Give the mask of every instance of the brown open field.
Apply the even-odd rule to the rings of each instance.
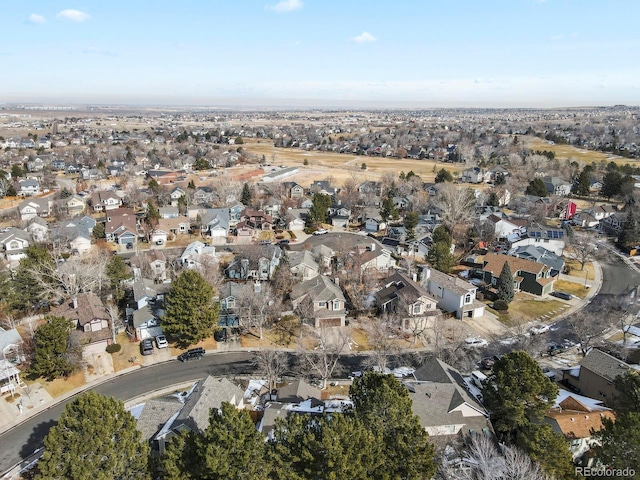
[[[366,180],[376,180],[381,178],[384,172],[389,171],[398,174],[402,171],[406,173],[412,171],[418,175],[425,181],[433,181],[436,171],[444,168],[454,173],[464,170],[463,166],[442,163],[431,160],[417,160],[359,156],[326,152],[309,151],[293,148],[277,148],[270,142],[254,142],[246,141],[241,148],[259,157],[264,155],[268,164],[275,166],[284,165],[301,167],[301,172],[289,178],[304,185],[314,180],[331,177],[339,184],[350,178],[354,178],[359,182]],[[366,163],[366,170],[361,169],[362,163]],[[304,166],[304,159],[308,160],[308,165]]]
[[[587,163],[604,161],[608,162],[612,161],[618,164],[623,165],[627,163],[631,164],[635,163],[634,160],[610,155],[610,154],[582,149],[567,145],[551,145],[546,141],[536,137],[527,137],[525,142],[528,142],[530,147],[535,150],[545,150],[554,152],[559,160],[572,159]]]

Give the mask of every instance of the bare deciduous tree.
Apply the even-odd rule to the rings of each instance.
[[[512,446],[503,446],[501,454],[493,440],[483,435],[476,435],[472,437],[470,447],[465,451],[454,461],[444,457],[437,473],[437,479],[448,480],[454,478],[460,480],[501,480],[505,479],[520,480],[551,480],[544,470],[521,450]]]
[[[300,346],[299,351],[301,359],[307,370],[311,375],[317,375],[322,380],[322,389],[326,388],[328,379],[331,377],[338,363],[340,356],[346,348],[350,341],[350,335],[339,327],[321,327],[313,330],[313,341],[315,345],[312,350],[307,349]]]
[[[455,232],[456,225],[463,224],[468,224],[474,210],[475,200],[472,191],[466,188],[460,188],[454,184],[445,182],[441,186],[438,190],[438,194],[433,203],[440,211],[442,222],[449,232]]]
[[[609,320],[608,315],[603,311],[587,311],[583,309],[570,315],[567,320],[578,340],[579,347],[583,358],[592,345],[593,341],[599,337],[607,327]]]
[[[276,388],[279,379],[288,369],[288,360],[287,356],[284,352],[271,349],[265,349],[254,352],[252,363],[256,369],[256,373],[265,377],[267,381],[269,390],[270,391]]]
[[[571,239],[569,248],[565,249],[564,253],[567,257],[581,264],[581,271],[584,270],[585,264],[592,261],[596,258],[598,251],[598,246],[593,240],[593,236],[584,234],[575,234],[573,239]]]

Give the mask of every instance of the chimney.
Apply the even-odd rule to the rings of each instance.
[[[78,305],[77,296],[73,296],[72,299],[72,304],[74,309],[78,309]]]
[[[423,268],[423,280],[428,280],[430,277],[430,268],[431,267],[427,266]]]
[[[370,247],[370,251],[375,251],[376,247],[376,244],[372,242]]]
[[[339,280],[339,278],[337,277],[335,277],[334,280],[335,285],[338,286],[340,285]]]

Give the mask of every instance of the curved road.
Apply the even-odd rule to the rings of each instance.
[[[184,363],[174,360],[138,369],[130,373],[110,379],[92,388],[93,391],[116,398],[125,402],[129,400],[170,386],[201,379],[208,375],[217,376],[250,374],[255,372],[251,352],[229,352],[206,355],[202,360]],[[43,438],[62,413],[67,403],[76,397],[72,397],[56,404],[0,435],[0,475],[30,456],[41,446]],[[340,378],[339,370],[345,376],[350,372],[359,369],[365,356],[359,355],[348,355],[341,358],[335,377]],[[290,366],[295,363],[291,357]]]
[[[254,369],[251,362],[252,354],[248,352],[205,355],[202,360],[183,363],[176,360],[141,368],[130,373],[114,378],[92,388],[93,391],[125,401],[156,390],[185,382],[198,380],[210,374],[216,376],[246,374],[251,373]],[[0,437],[0,473],[6,471],[32,454],[38,448],[42,446],[42,441],[49,429],[59,417],[68,402],[72,401],[74,396],[54,405],[4,433]]]

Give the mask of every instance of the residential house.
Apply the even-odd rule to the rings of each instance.
[[[23,340],[18,331],[14,328],[5,330],[0,327],[0,350],[2,353],[0,360],[0,394],[4,395],[9,392],[14,393],[17,386],[24,385],[19,376],[20,370],[16,367],[24,361],[23,348]]]
[[[562,179],[558,177],[544,177],[543,181],[549,195],[562,196],[570,195],[572,185],[571,182]]]
[[[435,320],[439,313],[436,307],[437,301],[423,288],[405,274],[398,272],[388,277],[383,283],[384,287],[374,294],[376,305],[379,311],[391,314],[396,313],[400,316],[402,330],[413,332],[421,332],[434,325]]]
[[[178,171],[160,170],[149,170],[146,175],[151,179],[155,179],[159,185],[167,185],[177,182],[178,178],[185,175],[185,171],[183,170]]]
[[[52,309],[52,315],[57,316],[64,317],[71,320],[72,334],[77,336],[80,344],[102,344],[106,347],[111,342],[112,334],[110,327],[110,316],[108,311],[98,296],[91,292],[76,294],[71,300]]]
[[[223,403],[229,403],[239,409],[245,408],[244,397],[244,392],[237,384],[226,378],[217,378],[210,376],[199,382],[188,392],[186,401],[174,400],[175,396],[146,401],[137,420],[137,427],[142,433],[142,437],[150,442],[154,453],[160,455],[164,453],[171,439],[185,431],[200,433],[208,427],[211,410],[220,411]]]
[[[575,389],[579,393],[586,396],[603,402],[609,407],[615,408],[615,400],[618,393],[616,388],[613,382],[617,376],[625,375],[632,367],[623,361],[603,351],[592,347],[581,361],[578,367],[567,369],[563,371],[563,383]]]
[[[464,379],[458,370],[434,357],[429,357],[414,373],[415,381],[405,381],[412,403],[412,410],[419,418],[421,424],[429,435],[430,440],[435,442],[440,448],[448,444],[458,444],[464,441],[468,436],[476,434],[485,435],[493,439],[493,431],[489,418],[489,414],[476,398],[469,393]]]
[[[132,246],[137,243],[138,237],[137,218],[133,210],[128,208],[121,208],[109,211],[105,225],[105,236],[107,241],[120,245]]]
[[[373,240],[372,242],[367,245],[359,244],[350,254],[351,259],[350,259],[354,266],[359,265],[360,270],[363,274],[368,271],[368,274],[378,272],[386,272],[387,270],[395,265],[395,259],[391,256],[391,252]]]
[[[337,190],[335,187],[331,187],[329,180],[317,180],[312,182],[309,190],[313,193],[320,193],[326,195],[333,196],[337,194]]]
[[[39,181],[34,179],[28,179],[24,180],[20,180],[19,183],[18,196],[32,196],[37,195],[41,193]]]
[[[66,248],[72,251],[76,250],[80,254],[86,253],[91,247],[91,241],[93,230],[97,223],[96,220],[88,216],[76,217],[69,220],[61,221],[52,228],[51,237],[55,246],[59,248]]]
[[[335,227],[346,228],[348,227],[349,222],[351,215],[351,209],[340,205],[333,205],[328,210],[329,224]]]
[[[39,217],[35,217],[28,221],[27,225],[25,229],[31,236],[34,242],[38,243],[42,243],[46,241],[49,237],[49,233],[50,229],[47,221]]]
[[[615,420],[615,415],[612,410],[604,406],[600,401],[573,393],[561,389],[553,407],[546,412],[544,417],[543,422],[550,425],[554,432],[562,434],[568,443],[574,463],[589,465],[589,461],[594,459],[585,458],[585,454],[594,446],[599,444],[598,440],[594,438],[594,433],[604,428],[603,419]]]
[[[110,191],[98,191],[92,193],[91,198],[91,204],[94,212],[98,212],[114,210],[119,208],[122,204],[122,199],[115,194],[114,192]]]
[[[273,218],[262,211],[249,208],[245,208],[241,215],[240,221],[236,227],[236,229],[240,229],[245,226],[254,230],[273,230]]]
[[[501,254],[487,253],[484,258],[483,268],[478,272],[482,274],[484,282],[495,287],[505,262],[509,264],[514,280],[514,287],[515,291],[521,291],[541,296],[551,293],[556,277],[551,277],[551,268],[547,265],[533,261]]]
[[[599,221],[599,230],[604,233],[610,235],[619,235],[621,232],[623,227],[626,220],[626,213],[615,213],[607,217],[603,218]]]
[[[311,251],[319,266],[323,269],[327,271],[331,269],[333,260],[335,256],[335,251],[328,246],[323,244],[320,244],[313,247]]]
[[[258,280],[265,281],[271,278],[280,262],[282,255],[282,250],[276,245],[252,245],[242,249],[239,248],[235,257],[225,271],[228,278],[242,280]]]
[[[206,268],[208,262],[215,259],[215,247],[207,245],[200,241],[194,241],[187,246],[178,260],[178,263],[184,268]]]
[[[26,221],[36,217],[46,217],[50,216],[53,203],[51,199],[47,197],[40,198],[36,198],[24,200],[18,207],[18,210],[20,214],[21,220]]]
[[[493,231],[494,238],[500,241],[503,241],[509,237],[509,235],[520,232],[521,228],[516,224],[505,218],[499,216],[495,214],[491,214],[487,217],[486,222]]]
[[[335,326],[344,326],[346,317],[345,304],[345,298],[340,287],[329,278],[323,275],[319,275],[311,279],[296,284],[293,288],[290,295],[294,310],[304,301],[310,302],[312,312],[308,312],[309,318],[305,320],[311,320],[315,328]]]
[[[66,198],[58,200],[58,205],[61,211],[71,216],[75,216],[83,213],[86,205],[84,199],[76,194],[74,194]]]
[[[170,192],[169,197],[170,201],[170,205],[174,207],[178,207],[179,201],[182,197],[187,195],[186,191],[179,187],[176,187]]]
[[[26,257],[25,250],[30,245],[31,239],[29,235],[26,231],[13,227],[11,227],[4,232],[0,234],[0,246],[2,249],[6,260],[10,262],[16,262]]]
[[[284,182],[283,184],[286,190],[286,193],[289,198],[298,199],[302,198],[304,195],[304,188],[296,182]]]
[[[421,285],[436,299],[438,308],[446,312],[450,312],[454,313],[456,318],[460,319],[467,318],[478,318],[484,316],[484,304],[476,299],[477,290],[476,286],[458,277],[451,276],[427,266],[423,268],[421,276]]]
[[[177,235],[184,234],[188,234],[190,230],[190,223],[187,217],[181,216],[170,218],[161,218],[158,223],[157,229],[163,231],[167,233],[167,237],[174,239]]]
[[[204,236],[223,238],[227,238],[230,228],[230,212],[228,208],[217,208],[213,209],[206,209],[200,214],[201,234]]]
[[[303,281],[313,278],[319,275],[320,268],[310,251],[306,250],[300,251],[292,251],[287,254],[289,268],[293,276],[297,279]]]
[[[565,246],[565,232],[563,229],[551,228],[529,227],[524,232],[519,234],[518,238],[511,239],[511,248],[516,249],[520,247],[530,245],[537,246],[541,246],[559,256],[562,256]]]
[[[322,402],[321,397],[321,391],[301,380],[297,380],[291,384],[281,387],[276,393],[276,395],[267,395],[268,400],[264,406],[262,417],[257,428],[267,439],[271,439],[277,418],[284,419],[293,414],[318,415],[325,413],[338,411],[350,404],[352,405],[350,401],[341,400],[342,405],[335,408],[331,408],[331,401]]]
[[[380,214],[379,210],[373,209],[365,209],[365,212],[363,212],[363,216],[365,231],[371,232],[375,232],[380,231],[386,229],[387,225]]]
[[[470,183],[477,184],[485,182],[485,172],[481,168],[477,167],[472,167],[463,171],[460,176],[460,182],[465,183]]]
[[[358,186],[358,192],[362,195],[368,195],[381,196],[382,192],[382,185],[380,182],[370,181],[366,181]]]
[[[167,261],[165,255],[161,250],[152,249],[144,252],[140,255],[136,255],[129,260],[134,273],[135,278],[146,276],[152,279],[156,282],[163,282],[167,277],[166,265]]]
[[[213,199],[214,191],[212,187],[205,186],[201,186],[194,191],[192,204],[197,205],[204,205],[209,203]]]
[[[160,217],[160,218],[165,219],[178,218],[180,215],[178,207],[170,206],[166,206],[164,207],[160,207],[158,210]]]
[[[518,258],[522,258],[548,265],[551,269],[551,275],[555,276],[563,272],[565,263],[564,259],[551,251],[541,246],[529,245],[523,245],[510,250],[508,254]]]
[[[275,199],[274,197],[270,197],[262,206],[265,214],[272,217],[274,219],[279,219],[282,209],[282,205],[279,200]]]
[[[286,214],[287,226],[287,230],[297,231],[305,230],[304,229],[306,225],[306,219],[309,213],[309,209],[304,209],[288,209]]]
[[[506,177],[510,176],[510,172],[506,169],[500,165],[497,165],[490,168],[487,172],[485,176],[485,182],[495,182],[499,176]]]
[[[237,204],[229,208],[230,225],[233,226],[237,225],[241,220],[242,214],[245,210],[246,206],[242,204]]]
[[[228,281],[221,285],[218,290],[218,296],[220,304],[220,316],[218,324],[220,326],[237,326],[239,323],[239,319],[241,307],[241,302],[246,294],[245,285],[230,281]]]

